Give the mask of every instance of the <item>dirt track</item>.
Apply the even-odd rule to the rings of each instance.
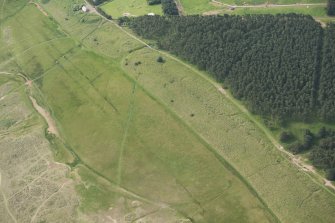
[[[39,105],[38,104],[36,100],[31,96],[29,96],[29,97],[32,102],[34,107],[38,112],[46,121],[48,125],[48,132],[53,134],[57,136],[59,136],[59,134],[57,130],[56,125],[49,112],[48,112],[43,108]]]
[[[324,3],[305,3],[287,4],[268,4],[250,5],[231,5],[221,2],[214,0],[212,0],[212,3],[216,5],[226,6],[232,8],[263,8],[280,7],[298,7],[315,6],[325,6],[328,4]]]
[[[42,7],[37,3],[31,1],[28,3],[33,4],[46,16],[48,16],[48,15]]]

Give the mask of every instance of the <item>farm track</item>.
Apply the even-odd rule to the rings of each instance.
[[[4,201],[3,202],[6,210],[10,216],[12,218],[13,222],[17,223],[17,221],[15,217],[10,210],[9,206],[8,205],[8,200],[5,194],[2,189],[1,185],[2,181],[2,176],[0,172],[0,188],[1,194],[3,198]]]
[[[17,221],[15,217],[10,210],[8,206],[8,201],[5,194],[4,193],[0,187],[0,190],[4,200],[4,205],[8,213],[14,222],[17,223]]]
[[[248,5],[232,5],[214,0],[212,0],[210,3],[215,6],[219,8],[218,9],[205,12],[202,13],[202,15],[206,15],[208,16],[213,15],[217,15],[226,11],[228,9],[226,8],[233,9],[239,9],[237,8],[244,9],[252,8],[259,9],[280,8],[298,8],[314,6],[326,6],[326,3],[306,3],[286,4],[268,4]],[[324,28],[326,25],[324,22],[320,21],[320,19],[316,19]]]
[[[48,15],[44,9],[37,3],[32,1],[28,2],[31,4],[34,4],[39,10],[40,12],[41,10],[42,14],[48,17]]]
[[[57,131],[56,125],[49,112],[48,112],[37,103],[36,99],[31,96],[29,96],[30,99],[33,105],[33,106],[38,113],[44,118],[47,123],[48,127],[48,132],[57,136],[59,136],[58,129]]]
[[[250,5],[231,5],[221,2],[214,0],[210,1],[216,5],[220,5],[225,6],[232,8],[264,8],[281,7],[297,7],[314,6],[325,6],[328,4],[324,3],[305,3],[287,4],[268,4]]]
[[[121,184],[122,176],[122,166],[123,156],[125,148],[125,145],[127,140],[128,132],[132,119],[134,107],[135,99],[135,95],[136,91],[137,83],[135,82],[132,89],[132,94],[130,100],[129,106],[128,115],[127,119],[123,136],[120,148],[120,152],[118,162],[117,181],[117,185],[119,185]]]
[[[221,85],[210,78],[195,68],[179,59],[173,56],[168,53],[154,48],[142,40],[130,33],[126,30],[113,21],[107,19],[95,10],[92,11],[107,21],[113,24],[127,35],[141,43],[147,47],[151,50],[159,53],[181,64],[194,72],[207,81],[212,85],[233,104],[251,120],[265,135],[275,147],[278,150],[282,153],[284,158],[297,167],[305,174],[315,183],[323,188],[333,196],[335,197],[335,192],[328,188],[331,188],[335,190],[335,186],[329,186],[333,185],[326,179],[317,172],[312,172],[313,175],[310,174],[310,171],[306,171],[306,164],[304,164],[302,160],[297,162],[294,160],[295,156],[284,149],[284,147],[277,142],[269,131],[257,120],[253,116],[245,107],[238,102],[224,89],[223,89]],[[188,127],[197,135],[209,145],[209,143],[204,139],[191,127]],[[317,179],[322,179],[324,184],[320,183]],[[89,4],[86,0],[85,3]],[[166,107],[168,107],[163,104],[165,103],[161,103]],[[184,122],[183,120],[180,121]]]
[[[71,181],[68,181],[64,183],[60,186],[60,188],[58,189],[52,194],[43,201],[40,206],[38,206],[34,214],[31,219],[30,223],[33,223],[34,222],[36,217],[37,217],[37,215],[40,211],[43,206],[54,196],[62,190],[65,186],[65,185],[69,183]]]
[[[0,18],[0,34],[2,35],[3,32],[2,27],[2,21],[4,17],[3,14],[4,16],[4,11],[5,5],[7,0],[4,0],[0,10],[1,13]]]

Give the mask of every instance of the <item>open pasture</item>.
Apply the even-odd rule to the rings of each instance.
[[[45,16],[34,6],[28,6],[3,24],[3,30],[11,30],[1,42],[9,40],[13,43],[5,47],[7,53],[0,53],[7,65],[0,61],[0,69],[18,70],[34,81],[39,103],[49,109],[61,134],[65,149],[76,158],[67,162],[62,155],[59,159],[71,165],[73,178],[79,180],[76,190],[80,196],[80,210],[91,217],[89,222],[108,220],[108,215],[114,219],[138,222],[142,220],[161,222],[264,222],[333,222],[335,204],[334,193],[313,178],[298,169],[280,152],[271,143],[255,123],[212,85],[203,75],[207,75],[189,66],[147,48],[115,25],[95,15],[72,11],[71,6],[82,1],[51,0],[42,5],[52,19]],[[158,56],[163,56],[165,63],[157,63]],[[17,35],[23,27],[27,27],[23,35]]]
[[[310,15],[314,17],[322,17],[324,21],[326,19],[324,18],[333,19],[327,16],[325,8],[326,6],[326,1],[322,0],[304,0],[300,1],[284,0],[265,1],[261,0],[251,0],[247,1],[237,0],[220,0],[216,1],[206,0],[196,0],[196,2],[192,0],[180,0],[182,4],[186,14],[202,14],[206,15],[229,14],[243,15],[250,14],[271,14],[292,13],[305,14]],[[230,6],[240,6],[232,10]],[[271,6],[271,4],[276,5],[287,5],[285,6]],[[247,6],[258,5],[258,7],[249,7]],[[298,5],[300,4],[313,4],[311,5]]]
[[[201,14],[205,12],[215,10],[219,8],[215,5],[211,4],[211,0],[180,0],[186,15],[199,14]]]
[[[149,13],[153,13],[157,15],[161,15],[162,13],[162,9],[160,4],[158,5],[151,5],[153,6],[148,5],[147,0],[113,0],[102,5],[101,8],[103,10],[114,18],[116,18],[124,16],[136,16],[145,15]]]
[[[254,5],[269,4],[288,5],[292,5],[300,3],[301,4],[310,4],[321,3],[325,3],[328,1],[324,0],[272,0],[268,1],[262,0],[215,0],[218,2],[225,3],[223,4],[238,5]]]
[[[124,58],[122,62],[123,69],[129,74],[149,92],[178,115],[181,119],[186,121],[212,145],[220,151],[225,158],[231,158],[231,162],[247,179],[253,185],[257,185],[257,190],[262,194],[267,203],[274,207],[273,210],[281,210],[280,219],[285,222],[300,218],[306,221],[314,221],[309,213],[314,212],[316,220],[318,215],[329,216],[328,220],[332,219],[331,209],[319,211],[314,209],[318,202],[331,203],[333,199],[329,197],[327,190],[316,189],[324,182],[315,183],[306,175],[297,170],[295,166],[280,153],[273,146],[253,123],[238,109],[226,100],[222,96],[215,88],[202,79],[196,78],[197,73],[178,63],[163,56],[167,62],[162,64],[156,61],[159,55],[145,48],[138,47],[133,50],[129,50],[130,55]],[[109,42],[106,49],[93,48],[99,52],[103,52],[107,55],[113,56],[112,49],[119,48],[118,42]],[[105,24],[113,34],[123,36],[122,41],[135,41],[130,37],[124,34],[116,27],[110,24]],[[278,171],[288,179],[294,179],[298,182],[284,181],[280,183],[272,181],[273,173]],[[297,203],[313,208],[301,209],[295,209]],[[316,196],[316,198],[306,201],[303,197]],[[98,37],[98,33],[105,33],[100,29],[93,35]],[[289,194],[286,188],[296,188]],[[120,58],[128,54],[124,51]],[[243,132],[242,137],[235,137]],[[293,212],[287,215],[288,210]],[[314,195],[315,190],[319,191]],[[260,160],[260,156],[265,159]],[[277,197],[282,197],[278,201]],[[333,205],[324,205],[329,207]],[[137,65],[140,60],[141,64]]]
[[[238,8],[233,11],[227,9],[221,12],[221,14],[234,14],[238,15],[257,14],[277,14],[290,13],[303,14],[310,15],[314,17],[326,17],[327,15],[326,16],[325,6],[301,6],[297,7],[278,7],[258,8]]]
[[[203,73],[198,73],[194,70],[162,54],[156,53],[148,49],[143,49],[130,54],[123,62],[123,66],[126,72],[133,75],[143,86],[155,95],[174,111],[208,142],[216,148],[218,152],[230,162],[234,164],[235,168],[253,185],[281,221],[288,222],[300,219],[304,222],[315,222],[321,215],[326,222],[330,222],[333,217],[331,205],[334,206],[334,192],[319,186],[324,182],[314,183],[309,176],[297,169],[285,155],[278,151],[255,124],[243,113],[221,94],[212,84],[202,77]],[[141,58],[143,66],[137,67],[132,64]],[[163,64],[155,61],[161,55],[166,60]],[[322,202],[324,202],[323,208],[318,210],[314,209]],[[275,180],[274,175],[280,176],[280,181]],[[296,204],[300,204],[302,208],[296,209]],[[305,197],[311,197],[306,201]],[[329,207],[328,211],[324,207]]]
[[[40,94],[39,102],[50,110],[68,150],[75,155],[76,161],[70,164],[82,178],[84,184],[76,189],[85,199],[81,206],[81,210],[88,214],[101,209],[108,211],[110,207],[118,208],[119,199],[137,200],[155,207],[157,214],[162,216],[168,212],[169,219],[191,219],[197,222],[204,222],[220,220],[231,222],[275,222],[276,219],[252,188],[222,158],[218,158],[215,151],[192,131],[172,112],[121,69],[118,59],[113,59],[113,50],[110,57],[100,56],[82,46],[94,44],[94,37],[98,29],[107,29],[103,25],[89,32],[90,28],[97,27],[95,23],[78,22],[76,26],[78,35],[71,36],[61,31],[61,27],[46,17],[33,6],[28,6],[14,17],[16,21],[9,20],[4,26],[10,27],[13,33],[18,32],[22,26],[29,27],[24,36],[12,35],[13,47],[11,51],[16,65],[12,68],[18,70],[34,81],[34,85]],[[112,190],[114,195],[108,198],[100,205],[97,201],[104,190]],[[109,30],[117,36],[127,37],[122,31],[109,23]],[[107,189],[97,182],[96,177],[105,182]],[[82,28],[86,33],[84,39],[79,28],[83,24]],[[133,41],[127,40],[130,46],[136,46]],[[75,21],[62,19],[62,23]],[[33,40],[21,42],[21,38]],[[104,39],[97,34],[99,41]],[[52,11],[46,6],[46,12]],[[48,41],[53,44],[42,44]],[[148,208],[147,214],[153,210]],[[121,44],[117,40],[114,44]],[[141,216],[132,216],[136,219]]]

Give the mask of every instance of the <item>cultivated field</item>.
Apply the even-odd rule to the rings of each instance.
[[[148,48],[124,30],[94,14],[86,14],[72,10],[74,4],[81,4],[81,0],[50,0],[41,5],[48,17],[34,5],[28,4],[1,24],[0,49],[0,72],[20,72],[33,81],[34,95],[38,103],[49,111],[60,134],[60,138],[49,137],[56,159],[69,165],[73,182],[63,176],[53,193],[66,182],[73,184],[80,199],[78,217],[71,212],[79,204],[74,202],[61,222],[69,222],[72,216],[87,222],[115,221],[120,222],[318,222],[332,222],[335,217],[335,196],[333,191],[324,187],[322,182],[299,170],[282,152],[278,151],[258,126],[230,100],[197,70],[170,57]],[[18,211],[1,199],[0,208],[9,210],[3,215],[8,219]],[[26,211],[21,215],[27,219],[40,216]],[[26,96],[18,100],[33,108]],[[157,59],[161,54],[166,63],[157,63]],[[22,165],[30,164],[24,159],[16,162]],[[27,203],[31,198],[27,195],[23,202]],[[55,215],[47,215],[53,220],[58,219]],[[6,9],[6,1],[2,0],[1,5]],[[36,125],[36,131],[41,130],[41,125]],[[52,191],[52,186],[42,189]],[[56,213],[47,209],[44,213]],[[0,81],[1,86],[9,81]],[[5,135],[3,140],[11,140]],[[7,120],[4,125],[11,125]]]
[[[108,2],[102,6],[101,7],[106,13],[110,15],[114,18],[117,18],[125,15],[130,16],[136,16],[145,15],[149,13],[155,13],[156,15],[160,15],[162,14],[162,10],[161,5],[157,5],[149,6],[147,2],[147,0],[114,0],[110,2]]]

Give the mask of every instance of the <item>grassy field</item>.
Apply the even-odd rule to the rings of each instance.
[[[310,15],[314,17],[327,17],[326,13],[325,8],[324,6],[306,6],[302,7],[285,7],[255,8],[238,8],[233,11],[227,9],[221,14],[234,14],[238,15],[255,14],[273,14],[290,13],[294,13],[301,14]]]
[[[212,1],[208,0],[180,0],[186,15],[199,14],[201,14],[205,12],[217,9],[218,8],[213,5],[209,3]]]
[[[10,29],[10,40],[13,44],[8,47],[12,57],[11,62],[1,68],[22,72],[30,79],[35,80],[34,84],[40,94],[39,103],[49,108],[56,121],[66,148],[75,156],[76,161],[70,164],[83,182],[78,184],[77,190],[82,197],[81,210],[89,214],[98,210],[104,210],[109,213],[110,206],[116,209],[124,206],[140,204],[138,208],[129,207],[112,214],[113,218],[121,215],[132,220],[148,215],[147,220],[164,219],[160,222],[171,222],[181,219],[192,219],[197,222],[219,221],[236,222],[276,222],[275,218],[253,189],[222,157],[218,157],[216,152],[186,125],[172,112],[120,68],[120,59],[127,54],[126,49],[137,49],[138,45],[115,26],[102,23],[99,18],[79,13],[74,14],[63,7],[69,6],[67,1],[51,1],[45,6],[48,13],[61,10],[66,13],[54,14],[60,26],[45,16],[33,5],[27,6],[4,24],[4,29]],[[104,44],[106,30],[116,34],[108,41],[120,46],[109,45],[115,50],[105,51],[111,56],[100,56],[84,47]],[[18,34],[23,27],[27,28],[23,35]]]
[[[127,220],[131,221],[174,222],[182,220],[188,222],[332,222],[334,218],[335,194],[304,172],[300,171],[280,152],[274,147],[255,123],[212,85],[200,72],[163,54],[166,63],[156,63],[157,57],[162,54],[148,49],[117,26],[94,15],[72,11],[72,5],[81,1],[51,0],[42,5],[50,16],[46,17],[34,5],[29,5],[1,24],[2,30],[0,58],[0,71],[20,72],[33,79],[38,102],[50,110],[61,133],[60,147],[53,148],[60,154],[59,161],[68,162],[72,169],[71,176],[77,182],[76,189],[81,198],[80,209],[91,222],[107,221],[109,216],[118,221]],[[61,154],[71,154],[72,158]]]
[[[268,1],[262,0],[218,0],[216,1],[221,2],[226,4],[237,5],[241,5],[246,4],[250,5],[269,4],[285,4],[283,5],[290,4],[303,3],[307,4],[320,3],[325,3],[328,1],[324,0],[272,0]]]
[[[136,16],[145,15],[149,13],[154,13],[158,15],[162,15],[162,10],[161,5],[156,5],[150,6],[147,4],[147,0],[114,0],[112,1],[107,3],[101,6],[102,10],[103,10],[114,18],[116,18],[120,17],[124,15],[124,13],[128,13],[132,16]]]
[[[270,142],[264,138],[264,134],[242,113],[220,94],[213,86],[192,70],[169,58],[164,58],[167,63],[159,64],[155,61],[159,54],[146,49],[132,53],[124,62],[124,69],[138,78],[140,83],[156,95],[175,111],[220,152],[220,154],[234,164],[238,171],[250,181],[273,209],[279,218],[284,222],[291,222],[301,218],[303,222],[316,221],[320,217],[312,216],[311,211],[330,218],[324,218],[325,223],[334,217],[330,210],[321,209],[317,211],[313,208],[321,202],[325,202],[325,206],[330,207],[334,201],[334,195],[321,188],[312,182],[310,178],[301,172],[278,152]],[[140,57],[144,66],[137,67],[133,66],[133,61],[139,60]],[[282,180],[278,182],[274,177],[273,173]],[[295,209],[298,203],[304,208]],[[316,197],[305,201],[304,197]]]
[[[180,0],[183,6],[186,14],[205,14],[209,15],[216,14],[235,14],[239,15],[252,14],[269,14],[292,13],[297,13],[310,15],[314,17],[321,17],[322,21],[326,21],[327,17],[329,21],[335,19],[327,16],[326,13],[325,6],[320,5],[310,6],[294,6],[297,3],[307,4],[314,3],[327,3],[323,0],[304,0],[300,1],[284,0],[273,1],[253,0],[249,1],[235,0],[218,0],[224,4],[233,5],[241,5],[245,4],[250,5],[256,5],[269,3],[270,4],[293,4],[291,7],[271,7],[249,8],[237,8],[234,10],[230,10],[228,6],[218,4],[214,3],[209,0],[196,0],[197,2],[192,1],[188,0]]]
[[[277,151],[253,123],[228,101],[223,98],[209,83],[205,81],[195,72],[180,64],[165,58],[168,62],[161,64],[156,62],[158,54],[136,45],[136,51],[128,50],[131,54],[122,60],[123,68],[134,79],[166,106],[174,112],[200,134],[226,158],[230,160],[242,175],[256,187],[258,191],[283,222],[290,222],[300,219],[305,222],[313,222],[321,216],[328,216],[322,219],[326,222],[333,219],[332,208],[319,210],[314,209],[320,202],[325,204],[321,207],[331,207],[333,200],[332,195],[313,181],[306,175],[297,170],[295,166],[285,159],[281,153]],[[108,41],[109,44],[102,48],[94,46],[94,41],[87,39],[84,43],[88,46],[94,48],[97,52],[101,52],[112,57],[116,57],[114,50],[120,48],[119,42]],[[117,36],[122,35],[118,28],[105,24],[104,28],[97,30],[92,36],[93,40],[101,35],[106,36],[106,27]],[[274,172],[284,180],[277,182],[273,177]],[[131,40],[128,35],[123,35],[122,41]],[[304,208],[296,209],[297,204]],[[141,65],[134,65],[141,60]],[[62,22],[62,17],[57,19]],[[219,130],[224,126],[224,131]],[[312,197],[305,201],[306,197]],[[120,59],[123,55],[119,55]]]

